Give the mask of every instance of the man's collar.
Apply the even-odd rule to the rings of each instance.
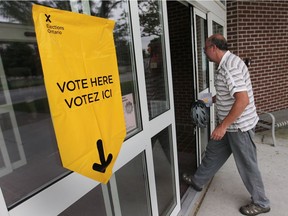
[[[218,66],[218,70],[217,68],[218,71],[222,65],[230,54],[231,53],[228,49],[223,56]]]

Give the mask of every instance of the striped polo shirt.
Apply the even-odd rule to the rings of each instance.
[[[229,132],[235,132],[239,129],[243,132],[247,131],[255,127],[259,119],[256,110],[253,93],[252,86],[248,69],[244,62],[240,58],[229,51],[228,50],[222,58],[215,75],[215,79],[216,97],[216,103],[218,119],[221,123],[226,116],[227,116],[233,105],[235,101],[234,93],[238,92],[247,91],[249,98],[249,104],[239,118],[232,124],[231,124],[227,130]]]

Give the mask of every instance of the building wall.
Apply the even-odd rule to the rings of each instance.
[[[251,58],[251,65],[249,68],[253,85],[256,104],[258,109],[266,111],[273,111],[281,109],[288,108],[288,63],[287,59],[288,51],[288,2],[284,0],[271,0],[259,1],[255,0],[249,1],[231,1],[227,0],[227,37],[229,45],[229,49],[242,58]]]

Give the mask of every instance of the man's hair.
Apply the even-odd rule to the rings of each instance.
[[[211,43],[217,47],[217,48],[221,50],[226,51],[228,50],[228,44],[225,38],[221,35],[214,35],[208,39],[210,43]]]

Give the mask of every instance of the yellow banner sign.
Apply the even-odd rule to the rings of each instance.
[[[126,134],[119,75],[113,36],[114,21],[66,11],[59,10],[33,4],[33,17],[44,76],[45,85],[59,150],[63,166],[71,170],[103,183],[107,183],[111,176],[113,167]]]

